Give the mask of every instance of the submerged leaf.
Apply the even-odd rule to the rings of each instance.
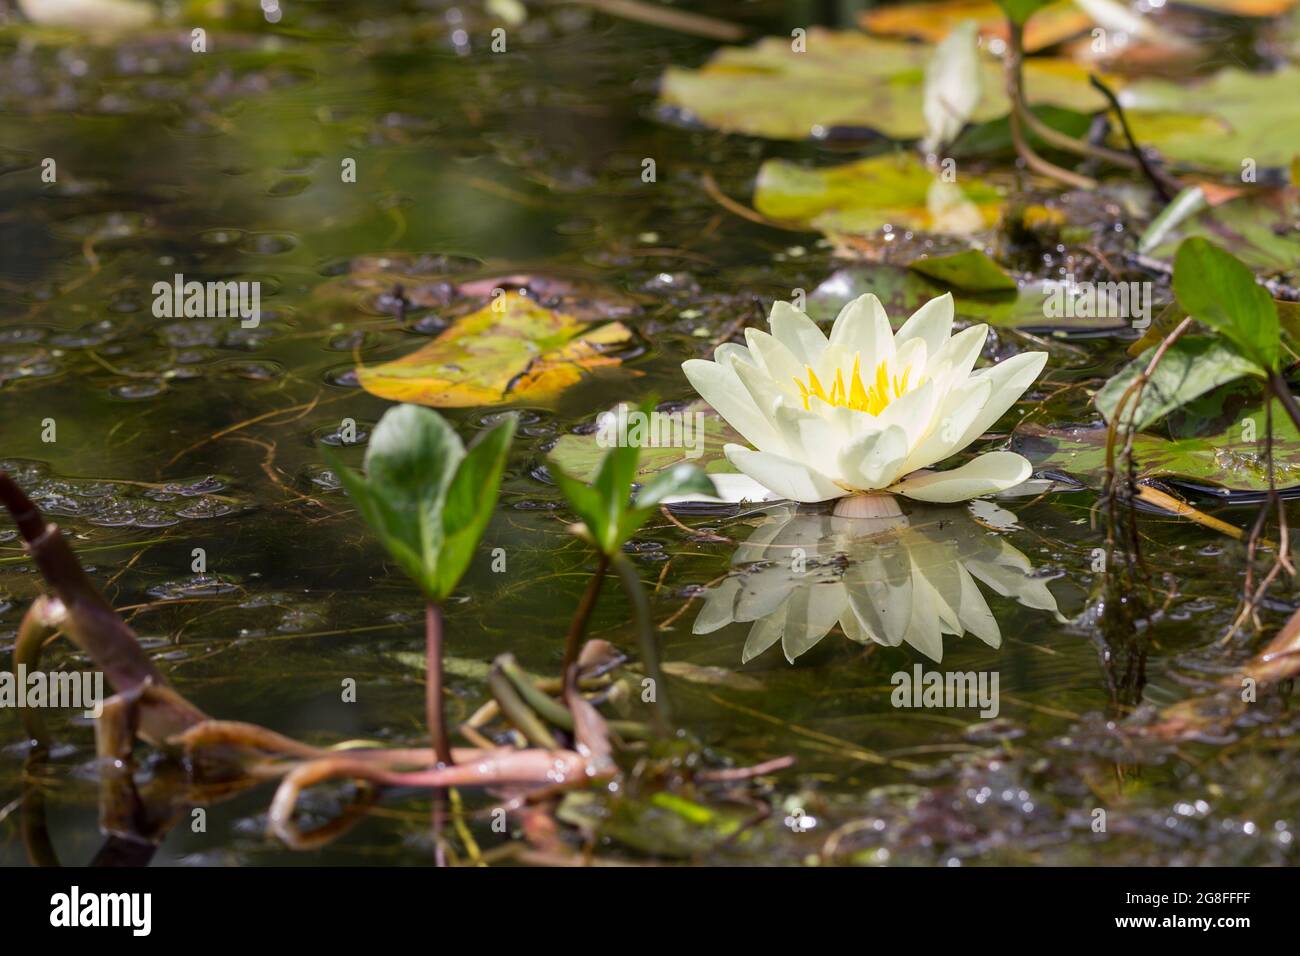
[[[436,407],[482,406],[551,398],[580,380],[587,369],[619,365],[620,357],[609,352],[628,343],[633,334],[622,323],[612,322],[592,328],[565,313],[548,310],[529,297],[510,290],[488,306],[464,318],[416,352],[383,364],[358,368],[358,381],[367,391],[387,399]]]

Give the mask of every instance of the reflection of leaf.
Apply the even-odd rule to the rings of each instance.
[[[835,167],[812,169],[781,160],[766,161],[760,169],[755,188],[754,207],[766,216],[788,222],[801,223],[831,235],[874,233],[886,224],[905,229],[965,234],[993,225],[1001,215],[1002,191],[975,176],[963,176],[960,185],[941,181],[917,157],[902,153],[878,156]]]
[[[692,458],[687,455],[689,449],[666,445],[662,447],[642,446],[637,466],[636,481],[642,481],[679,463],[693,463],[707,472],[727,472],[733,470],[723,455],[723,446],[728,443],[743,443],[744,439],[736,433],[704,402],[698,401],[685,407],[680,414],[687,415],[704,414],[703,439],[700,456]],[[548,463],[559,467],[565,474],[582,481],[591,481],[598,471],[606,450],[599,442],[595,433],[586,435],[568,434],[561,436],[549,452]]]
[[[1017,282],[981,250],[972,249],[946,256],[930,256],[915,260],[908,267],[952,288],[972,292],[989,292],[1014,291],[1017,287]]]
[[[999,38],[1005,42],[1008,36],[1004,13],[994,0],[935,0],[931,2],[909,3],[885,6],[870,10],[862,15],[861,22],[871,33],[904,36],[935,42],[942,40],[961,20],[972,19],[978,23],[980,35],[986,39]],[[1053,45],[1084,31],[1092,25],[1092,21],[1069,0],[1057,0],[1032,13],[1025,28],[1024,45],[1026,52],[1034,52]]]
[[[548,310],[528,297],[507,291],[492,305],[464,318],[418,351],[382,365],[358,368],[358,380],[367,391],[386,399],[438,407],[482,406],[529,399],[536,400],[552,397],[581,379],[584,370],[618,364],[620,359],[608,351],[626,344],[632,336],[628,328],[617,321],[591,328],[567,314]]]
[[[1265,415],[1262,406],[1241,417],[1255,422],[1251,428],[1257,439],[1243,440],[1247,430],[1238,422],[1216,436],[1170,440],[1142,432],[1135,437],[1134,454],[1138,478],[1161,477],[1177,478],[1236,491],[1262,492],[1269,487],[1264,454]],[[1064,472],[1095,488],[1100,488],[1104,482],[1106,429],[1099,427],[1048,428],[1028,421],[1015,428],[1011,448],[1029,459],[1036,471]],[[1280,407],[1275,406],[1273,416],[1275,436],[1274,452],[1278,486],[1300,485],[1300,435]]]
[[[806,52],[794,53],[789,37],[768,37],[747,48],[723,48],[698,70],[670,68],[662,78],[661,100],[720,130],[779,139],[805,139],[819,129],[842,126],[871,128],[895,139],[918,139],[927,131],[922,111],[924,68],[933,47],[813,28],[808,34]],[[1088,84],[1086,71],[1067,61],[1036,58],[1025,63],[1026,89],[1031,105],[1052,105],[1092,113],[1105,107],[1105,99]],[[990,58],[981,63],[982,94],[971,120],[978,123],[1002,117],[1008,110],[1001,65]]]
[[[1251,158],[1262,167],[1285,167],[1291,162],[1300,141],[1300,67],[1288,66],[1270,73],[1250,73],[1231,67],[1196,85],[1159,80],[1141,80],[1128,85],[1119,95],[1137,142],[1155,147],[1171,159],[1239,172],[1244,158]]]
[[[1122,417],[1124,424],[1143,429],[1176,408],[1221,385],[1251,374],[1259,374],[1258,367],[1218,340],[1203,336],[1185,336],[1177,341],[1167,350],[1143,389],[1138,403],[1130,396]],[[1148,366],[1156,350],[1153,346],[1116,373],[1096,395],[1095,404],[1109,422],[1112,418],[1117,404],[1131,384]]]

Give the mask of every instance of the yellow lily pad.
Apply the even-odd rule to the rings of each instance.
[[[699,70],[668,68],[661,82],[660,100],[707,125],[723,131],[779,139],[800,140],[836,126],[870,128],[896,140],[918,139],[927,132],[922,106],[925,66],[934,51],[934,46],[873,37],[859,33],[811,29],[806,38],[806,52],[795,52],[789,37],[764,38],[751,46],[722,48]],[[1106,108],[1106,99],[1090,86],[1086,70],[1069,61],[1037,56],[1024,62],[1026,92],[1030,105],[1048,105],[1089,114]],[[1002,64],[991,56],[981,61],[982,94],[970,122],[985,122],[1005,116],[1009,110]]]
[[[1009,33],[1005,13],[995,0],[927,0],[923,2],[886,6],[866,11],[860,18],[861,24],[873,34],[909,37],[936,43],[942,40],[963,20],[973,20],[977,23],[980,36],[986,40],[999,39],[1006,41]],[[1070,0],[1059,0],[1035,12],[1025,25],[1024,40],[1025,50],[1031,53],[1057,44],[1089,29],[1094,21]]]
[[[616,352],[630,341],[633,333],[619,321],[593,326],[565,313],[546,309],[531,298],[513,291],[503,293],[495,302],[462,319],[419,350],[388,363],[358,368],[358,380],[366,391],[386,399],[435,407],[489,406],[527,400],[548,400],[576,383],[591,369],[618,365],[622,360]]]

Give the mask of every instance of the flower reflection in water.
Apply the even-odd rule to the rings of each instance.
[[[767,507],[762,522],[732,556],[733,573],[709,591],[693,628],[695,634],[710,633],[734,622],[753,622],[741,659],[746,663],[779,642],[791,663],[814,646],[838,623],[846,636],[859,643],[875,642],[889,647],[907,643],[936,662],[942,659],[944,635],[971,633],[996,649],[1002,634],[979,585],[1030,608],[1048,611],[1063,621],[1046,581],[1033,576],[1030,560],[993,529],[1013,526],[1014,516],[985,500],[962,507],[902,503],[886,497],[874,517],[841,517],[785,505]]]

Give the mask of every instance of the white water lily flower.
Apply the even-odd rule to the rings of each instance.
[[[771,333],[746,328],[748,348],[727,342],[714,351],[714,361],[689,360],[682,367],[693,388],[755,448],[730,443],[723,448],[728,460],[752,481],[749,501],[778,496],[802,503],[884,491],[927,502],[950,503],[1008,489],[1028,479],[1031,465],[1022,455],[1004,451],[988,452],[954,469],[938,473],[923,470],[966,447],[992,426],[1035,381],[1047,360],[1046,352],[1022,353],[992,367],[972,372],[989,330],[981,324],[952,335],[954,307],[950,293],[931,300],[915,312],[895,334],[879,298],[869,293],[844,306],[827,337],[812,319],[786,302],[776,302],[769,317]],[[739,482],[728,477],[722,484],[735,488]]]

